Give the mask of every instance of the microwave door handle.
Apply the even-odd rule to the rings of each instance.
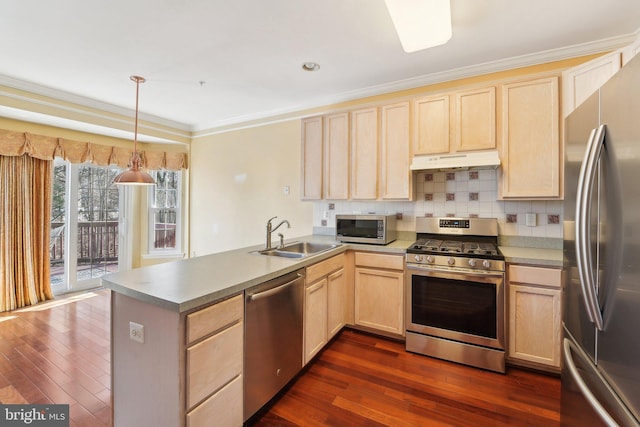
[[[586,309],[589,319],[599,330],[603,330],[603,319],[598,302],[596,288],[596,281],[593,272],[593,258],[590,246],[591,238],[590,222],[591,216],[590,209],[593,196],[593,187],[599,160],[604,142],[605,126],[601,125],[598,129],[593,129],[590,135],[586,154],[580,170],[576,200],[576,251],[577,265]]]

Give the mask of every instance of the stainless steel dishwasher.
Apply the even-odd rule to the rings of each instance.
[[[302,368],[303,318],[304,268],[286,275],[273,279],[245,292],[245,338],[244,361],[244,421],[248,419],[281,390]]]

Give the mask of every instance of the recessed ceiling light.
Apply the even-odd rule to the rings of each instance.
[[[320,65],[318,63],[312,62],[306,62],[302,64],[302,69],[306,71],[316,71],[320,69]]]

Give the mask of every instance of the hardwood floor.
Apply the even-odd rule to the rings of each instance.
[[[110,297],[107,289],[62,297],[31,307],[7,313],[0,313],[0,403],[70,404],[70,426],[76,427],[111,426],[110,341]]]
[[[506,376],[405,352],[402,343],[346,329],[311,363],[286,392],[254,424],[258,426],[478,426],[551,426],[559,424],[560,382],[558,378],[510,368]],[[71,426],[111,426],[109,293],[106,289],[58,299],[35,307],[8,313],[0,313],[0,403],[70,403]]]
[[[501,426],[559,426],[560,378],[509,367],[506,375],[498,374],[406,352],[403,343],[392,341],[347,329],[325,349],[306,371],[274,405],[256,422],[255,426]]]

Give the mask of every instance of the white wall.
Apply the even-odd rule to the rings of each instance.
[[[192,142],[190,169],[190,256],[196,256],[265,243],[265,223],[270,217],[278,216],[277,222],[286,218],[291,224],[291,229],[281,228],[277,231],[283,233],[286,239],[312,234],[313,204],[300,201],[300,120],[289,121],[197,138]],[[290,195],[284,195],[284,186],[290,186]]]

